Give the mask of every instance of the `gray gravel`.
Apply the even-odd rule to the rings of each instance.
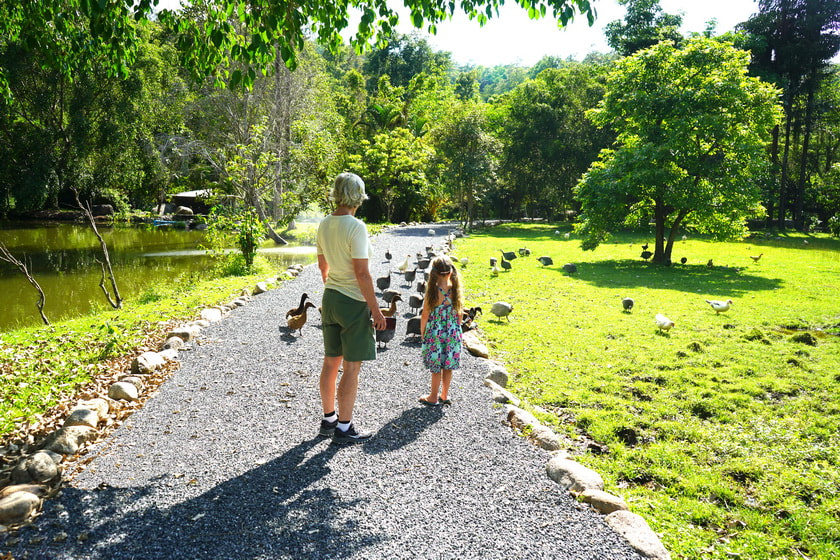
[[[288,334],[283,316],[305,290],[318,303],[323,290],[317,267],[309,265],[300,277],[264,294],[203,331],[200,341],[181,353],[182,367],[139,412],[92,452],[99,455],[57,499],[48,501],[36,524],[19,532],[19,544],[0,543],[17,558],[68,559],[331,559],[335,558],[640,559],[596,514],[579,505],[544,474],[548,454],[513,434],[482,384],[484,368],[480,360],[466,355],[453,380],[451,408],[427,408],[416,402],[430,382],[419,357],[419,343],[403,336],[406,315],[400,315],[397,335],[375,362],[363,366],[355,417],[358,427],[376,432],[375,437],[362,445],[338,446],[316,436],[321,414],[317,386],[323,347],[316,312],[300,336]],[[432,243],[439,245],[448,228],[436,224],[437,237],[431,238],[428,225],[393,229],[375,238],[374,276],[383,275],[388,267],[383,255],[389,247],[396,262]],[[409,292],[396,274],[391,286]]]

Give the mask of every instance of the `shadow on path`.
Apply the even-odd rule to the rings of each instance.
[[[277,458],[239,476],[221,483],[204,493],[168,508],[160,509],[154,504],[154,494],[190,485],[188,477],[157,479],[151,485],[135,488],[101,487],[92,491],[66,487],[59,501],[67,513],[58,513],[59,517],[70,516],[87,520],[86,539],[79,543],[78,535],[70,535],[64,544],[42,544],[35,550],[29,550],[29,558],[78,558],[209,559],[284,558],[307,559],[352,557],[361,550],[378,542],[380,537],[355,530],[357,523],[350,519],[336,520],[335,513],[343,508],[357,507],[365,498],[343,500],[328,486],[315,484],[332,472],[328,463],[342,448],[318,437],[298,444]],[[60,524],[60,520],[50,519],[53,523]]]

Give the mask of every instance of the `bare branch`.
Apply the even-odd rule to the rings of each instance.
[[[77,204],[85,215],[92,229],[99,241],[104,258],[104,264],[99,261],[103,271],[103,277],[100,286],[105,294],[107,300],[112,307],[116,309],[121,308],[122,299],[119,292],[111,264],[107,247],[107,245],[98,230],[89,202],[85,205],[80,200],[78,190],[74,188],[73,191]],[[105,278],[106,274],[105,269],[107,265],[107,274],[114,296],[112,298],[105,284]]]
[[[4,243],[0,242],[0,260],[7,262],[18,268],[26,277],[29,282],[39,293],[39,299],[37,304],[41,318],[45,325],[49,325],[50,323],[43,310],[45,302],[45,295],[42,289],[38,283],[30,273],[26,264],[22,262],[12,255]]]

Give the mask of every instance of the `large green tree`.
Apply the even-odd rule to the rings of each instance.
[[[778,92],[774,87],[747,75],[749,55],[727,43],[699,37],[689,40],[681,50],[664,42],[620,61],[608,79],[606,95],[599,107],[590,113],[596,124],[613,127],[619,135],[613,149],[604,149],[577,186],[576,194],[582,205],[582,220],[577,229],[585,234],[583,248],[594,249],[612,231],[625,225],[653,222],[655,226],[654,262],[669,264],[673,243],[680,227],[721,237],[737,236],[744,231],[746,219],[760,212],[760,180],[767,171],[766,139],[781,115],[776,102]]]
[[[184,62],[197,78],[212,74],[232,85],[253,85],[258,70],[269,67],[278,55],[289,68],[296,67],[297,57],[308,35],[319,43],[334,49],[343,43],[341,32],[348,28],[351,10],[362,14],[350,42],[360,50],[376,38],[381,46],[394,31],[399,18],[395,8],[384,0],[204,0],[195,4],[202,13],[199,17],[163,11],[158,17],[176,31]],[[138,37],[134,22],[153,19],[157,0],[41,0],[34,2],[0,2],[0,41],[43,51],[50,68],[71,79],[79,69],[94,65],[107,67],[111,73],[124,76],[136,53]],[[457,3],[441,0],[405,0],[413,26],[435,32],[437,23],[450,17],[457,9],[483,25],[489,18],[497,15],[502,0]],[[595,13],[589,0],[523,0],[521,4],[531,17],[542,17],[549,13],[563,26],[578,13],[584,13],[592,24]],[[0,90],[8,96],[6,68],[0,68]],[[231,64],[231,59],[242,63],[243,69]]]
[[[663,12],[658,0],[619,0],[620,4],[626,6],[627,11],[624,19],[609,22],[605,28],[605,34],[608,44],[620,55],[627,56],[663,41],[668,41],[678,45],[683,39],[679,31],[682,21],[681,16]]]

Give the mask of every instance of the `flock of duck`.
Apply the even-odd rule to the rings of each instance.
[[[396,271],[389,269],[387,274],[374,280],[385,304],[380,310],[386,318],[386,328],[375,332],[377,343],[386,346],[394,338],[396,331],[397,302],[407,302],[410,316],[406,324],[405,337],[421,336],[419,312],[422,308],[426,289],[427,270],[434,256],[451,253],[453,240],[464,235],[459,229],[447,235],[441,247],[425,246],[425,253],[419,252],[414,256],[407,254],[403,260],[396,265]],[[307,310],[317,306],[307,300],[308,294],[302,293],[299,305],[287,311],[286,316],[287,326],[291,332],[297,331],[301,334],[307,319]],[[507,272],[513,268],[512,261],[519,257],[528,257],[532,252],[526,247],[522,247],[517,252],[500,250],[500,258],[491,257],[489,260],[491,275],[496,276],[503,270]],[[471,307],[462,312],[462,331],[474,329],[476,316],[482,313],[481,307]],[[508,319],[514,306],[504,301],[498,301],[492,304],[490,311],[500,322],[502,318]],[[659,312],[653,320],[660,333],[670,331],[676,323]],[[705,300],[717,314],[728,311],[734,303],[731,299],[723,300]],[[409,289],[414,285],[417,293],[405,293],[393,288],[392,277],[395,273],[402,276],[402,287]],[[626,297],[621,300],[624,313],[630,313],[635,303],[632,298]],[[460,258],[450,255],[451,260],[465,269],[469,263],[467,256]],[[569,276],[578,272],[575,263],[565,263],[562,268]],[[544,267],[554,265],[551,256],[542,256],[535,259]],[[394,257],[388,248],[384,255],[389,267]],[[642,258],[650,258],[647,243],[642,246]],[[750,257],[756,264],[764,254]],[[434,238],[436,232],[431,228],[427,233]],[[569,239],[569,232],[564,237]]]

